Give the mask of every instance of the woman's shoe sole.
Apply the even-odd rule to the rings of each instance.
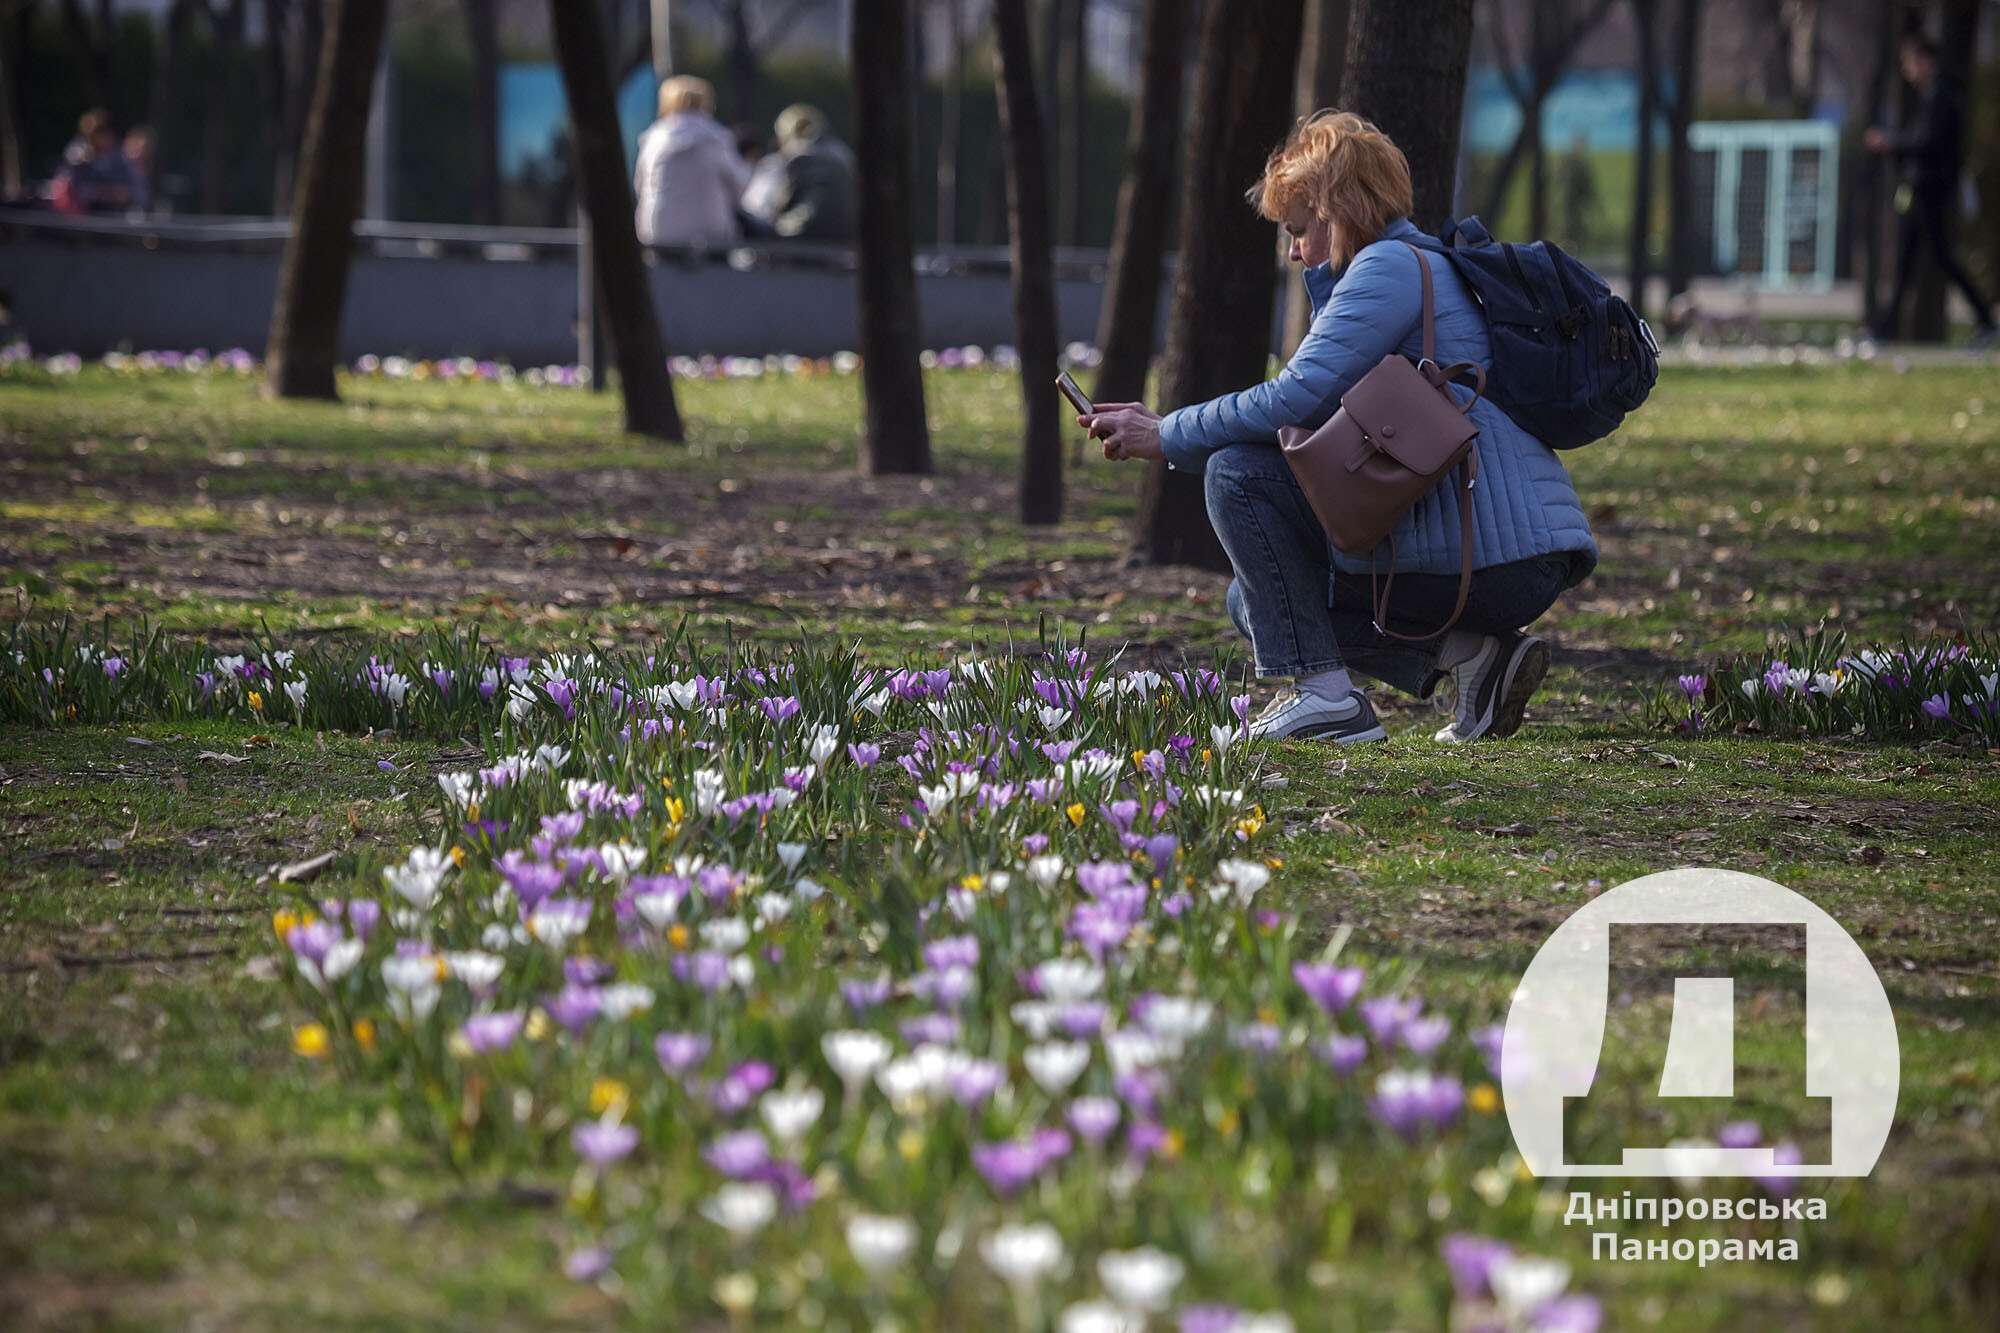
[[[1549,668],[1551,655],[1546,640],[1530,635],[1516,650],[1508,666],[1491,726],[1483,733],[1484,737],[1503,739],[1516,733],[1522,724],[1527,704],[1542,682]]]

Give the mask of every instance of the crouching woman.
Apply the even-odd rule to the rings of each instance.
[[[1370,606],[1371,563],[1387,571],[1389,552],[1352,556],[1331,547],[1275,441],[1283,426],[1319,427],[1332,417],[1344,393],[1388,354],[1421,355],[1421,280],[1418,259],[1404,241],[1435,244],[1409,221],[1413,188],[1405,155],[1377,128],[1353,114],[1322,112],[1302,123],[1273,154],[1249,197],[1262,215],[1283,225],[1313,304],[1309,332],[1275,379],[1158,417],[1141,404],[1104,404],[1080,420],[1114,461],[1163,459],[1171,470],[1204,474],[1208,515],[1234,569],[1227,601],[1232,620],[1252,644],[1258,677],[1293,681],[1252,724],[1253,737],[1375,741],[1386,735],[1353,672],[1426,699],[1447,675],[1456,684],[1456,715],[1434,738],[1447,744],[1512,735],[1549,666],[1549,645],[1526,629],[1592,570],[1599,554],[1574,488],[1559,457],[1483,397],[1470,411],[1479,432],[1473,532],[1460,534],[1458,506],[1441,489],[1458,485],[1455,471],[1401,519],[1393,534],[1396,550],[1390,629],[1416,635],[1444,624],[1458,596],[1461,539],[1473,541],[1474,571],[1464,613],[1453,629],[1413,643],[1378,632]],[[1437,361],[1492,366],[1483,314],[1448,262],[1432,254]]]

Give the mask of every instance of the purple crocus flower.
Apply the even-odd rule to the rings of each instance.
[[[842,980],[839,984],[841,996],[851,1012],[858,1016],[880,1005],[888,999],[892,988],[891,979],[885,974],[871,978],[851,978]]]
[[[127,665],[126,659],[118,656],[108,656],[102,660],[102,667],[107,678],[115,680],[125,672]]]
[[[1754,1121],[1735,1121],[1723,1125],[1717,1134],[1717,1143],[1721,1148],[1738,1149],[1756,1147],[1761,1141],[1761,1130]]]
[[[1360,1065],[1368,1053],[1368,1045],[1365,1038],[1335,1033],[1317,1047],[1321,1057],[1336,1075],[1346,1075]]]
[[[441,695],[448,698],[455,674],[447,668],[440,667],[434,669],[430,674],[430,678],[435,685]]]
[[[879,761],[881,754],[881,745],[873,743],[849,743],[846,748],[848,756],[859,767],[865,769],[871,768]]]
[[[1039,855],[1045,851],[1050,844],[1048,834],[1034,833],[1023,838],[1023,849],[1026,854],[1032,856]]]
[[[1404,1024],[1399,1035],[1403,1046],[1420,1059],[1427,1059],[1443,1044],[1451,1030],[1450,1020],[1440,1015],[1415,1018]]]
[[[1239,724],[1247,722],[1250,701],[1250,696],[1246,694],[1232,697],[1230,701],[1231,710]]]
[[[1457,1078],[1421,1070],[1393,1070],[1378,1079],[1370,1108],[1377,1119],[1404,1139],[1413,1141],[1426,1130],[1442,1128],[1456,1118],[1464,1099],[1463,1087]]]
[[[1422,1002],[1416,998],[1402,999],[1391,996],[1380,996],[1363,1001],[1359,1008],[1364,1022],[1378,1044],[1389,1044],[1397,1039],[1403,1026],[1421,1014]]]
[[[195,679],[202,698],[206,699],[213,694],[216,686],[216,675],[212,672],[204,671],[196,674]]]
[[[1104,1004],[1095,1002],[1080,1002],[1064,1007],[1056,1016],[1056,1024],[1064,1034],[1074,1040],[1085,1040],[1096,1037],[1104,1028],[1109,1011]]]
[[[711,1090],[710,1099],[713,1106],[723,1114],[736,1114],[748,1109],[764,1091],[770,1088],[775,1081],[775,1070],[763,1061],[751,1060],[735,1066]]]
[[[601,996],[595,987],[567,985],[548,1004],[549,1016],[574,1036],[582,1034],[598,1016],[601,1006]]]
[[[1445,1237],[1440,1248],[1450,1276],[1454,1291],[1461,1299],[1470,1301],[1488,1299],[1492,1296],[1491,1279],[1494,1268],[1514,1253],[1509,1245],[1496,1239],[1469,1233],[1454,1233]]]
[[[519,1036],[523,1026],[523,1015],[518,1011],[504,1011],[473,1015],[460,1027],[460,1034],[471,1049],[478,1054],[492,1054],[509,1048]]]
[[[933,940],[924,946],[923,954],[925,963],[931,968],[941,970],[952,968],[977,968],[981,952],[977,938],[971,935],[960,935]]]
[[[292,927],[286,934],[285,942],[296,957],[317,964],[323,962],[327,951],[342,938],[337,927],[325,920],[318,920]]]
[[[1537,1309],[1530,1317],[1528,1326],[1532,1333],[1597,1333],[1602,1326],[1603,1314],[1601,1303],[1595,1298],[1586,1294],[1575,1293],[1556,1298]]]
[[[1940,721],[1948,719],[1950,710],[1949,696],[1941,692],[1922,701],[1921,708],[1928,717]]]
[[[593,1281],[608,1271],[612,1263],[612,1253],[606,1246],[592,1246],[575,1250],[566,1256],[563,1262],[563,1270],[565,1277],[572,1281],[580,1283]]]
[[[769,1145],[761,1132],[754,1129],[745,1129],[724,1134],[713,1140],[703,1151],[704,1158],[715,1170],[734,1181],[748,1179],[767,1163],[770,1157]]]
[[[1160,833],[1144,840],[1143,849],[1156,875],[1165,875],[1170,868],[1179,846],[1178,838],[1172,833]]]
[[[799,714],[801,705],[796,697],[786,696],[784,697],[766,697],[758,700],[758,707],[774,725],[781,725]]]
[[[729,984],[731,961],[728,955],[712,950],[704,950],[692,954],[675,956],[670,967],[675,979],[710,993],[719,991]]]
[[[1083,1140],[1093,1148],[1100,1147],[1115,1129],[1122,1114],[1119,1103],[1114,1098],[1098,1096],[1084,1096],[1076,1099],[1068,1108],[1067,1117],[1071,1126]]]
[[[996,1194],[1003,1198],[1012,1198],[1039,1173],[1043,1165],[1042,1158],[1033,1145],[1018,1141],[975,1144],[971,1151],[972,1163]]]
[[[1205,1304],[1185,1307],[1178,1313],[1176,1326],[1179,1333],[1229,1333],[1238,1325],[1241,1315],[1236,1307],[1217,1304]]]
[[[1358,967],[1338,967],[1333,964],[1303,963],[1294,964],[1292,971],[1294,980],[1310,999],[1328,1014],[1336,1014],[1347,1008],[1359,993],[1364,980],[1364,971]]]
[[[975,1110],[991,1097],[1005,1081],[1005,1071],[997,1062],[973,1059],[954,1069],[950,1076],[951,1095],[966,1110]]]
[[[630,1155],[637,1145],[640,1136],[634,1126],[596,1121],[587,1121],[576,1126],[572,1133],[572,1146],[581,1158],[594,1168],[600,1171]]]
[[[1162,913],[1167,917],[1177,919],[1192,906],[1193,900],[1189,892],[1182,890],[1174,893],[1163,899],[1161,903]]]
[[[1473,1043],[1483,1056],[1489,1074],[1495,1079],[1501,1078],[1502,1054],[1504,1043],[1504,1026],[1494,1024],[1477,1029],[1470,1034]]]
[[[705,1059],[711,1048],[712,1041],[707,1035],[684,1032],[662,1032],[655,1038],[654,1049],[659,1062],[666,1073],[677,1077],[682,1075]]]
[[[902,1023],[899,1030],[904,1039],[914,1045],[930,1043],[945,1045],[953,1043],[958,1039],[961,1029],[960,1021],[952,1014],[933,1012],[909,1019]]]
[[[1701,674],[1683,674],[1678,677],[1679,688],[1691,703],[1702,698],[1706,690],[1707,680],[1706,676]]]
[[[1787,1197],[1797,1188],[1797,1177],[1781,1174],[1755,1176],[1757,1183],[1768,1193],[1781,1197]],[[1803,1162],[1803,1155],[1797,1144],[1787,1141],[1780,1141],[1772,1147],[1772,1162],[1774,1166],[1795,1166]]]

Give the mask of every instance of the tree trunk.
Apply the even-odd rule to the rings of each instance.
[[[1058,373],[1056,319],[1051,245],[1047,158],[1031,60],[1032,44],[1024,0],[1001,0],[995,10],[998,64],[997,91],[1000,131],[1005,141],[1014,313],[1025,421],[1019,488],[1022,522],[1032,525],[1057,523],[1062,517],[1063,485],[1058,399],[1052,383]]]
[[[296,170],[296,147],[285,136],[286,110],[289,103],[291,78],[287,48],[291,17],[290,0],[264,0],[264,86],[266,115],[272,129],[273,162],[271,212],[275,217],[291,200]]]
[[[956,245],[958,238],[958,174],[960,151],[963,138],[966,51],[963,0],[943,0],[948,52],[946,64],[937,163],[937,243],[942,246]]]
[[[472,119],[474,167],[473,222],[486,225],[497,225],[501,219],[499,148],[499,57],[496,0],[463,0],[468,39],[472,60]]]
[[[1306,0],[1294,113],[1301,119],[1338,104],[1344,68],[1351,0]],[[1288,356],[1304,338],[1310,319],[1310,300],[1301,282],[1293,281],[1286,287],[1286,314],[1281,349]]]
[[[1888,161],[1883,155],[1863,153],[1857,172],[1857,186],[1853,196],[1853,230],[1861,246],[1862,323],[1866,329],[1878,329],[1881,324],[1883,262],[1886,249],[1886,217],[1884,185],[1889,177]],[[1896,64],[1898,37],[1896,8],[1883,4],[1878,11],[1874,37],[1876,56],[1869,84],[1864,116],[1867,125],[1881,125]]]
[[[864,468],[871,475],[932,471],[923,381],[919,363],[920,317],[913,267],[911,129],[907,91],[911,75],[907,42],[880,38],[908,31],[908,0],[855,0],[851,29],[851,60],[859,201],[857,257],[859,273],[858,318],[864,394]]]
[[[1975,88],[1974,74],[1981,0],[1943,0],[1936,77],[1956,86],[1963,98]],[[1949,334],[1948,292],[1944,277],[1937,264],[1920,255],[1910,327],[1912,341],[1936,343],[1947,341]],[[1955,183],[1947,204],[1948,234],[1954,247],[1962,244],[1964,227],[1956,225],[1959,193]]]
[[[751,34],[748,13],[750,0],[734,0],[727,8],[728,36],[725,57],[730,96],[726,114],[731,120],[749,120],[752,115],[756,86],[760,76],[758,53]],[[885,31],[901,33],[905,28],[899,27]],[[860,22],[857,8],[855,24]]]
[[[0,199],[11,203],[23,194],[24,178],[20,137],[16,121],[15,78],[14,56],[11,47],[11,33],[0,33]],[[0,6],[0,17],[6,17],[5,8]]]
[[[217,215],[225,210],[226,175],[229,158],[227,139],[228,119],[227,89],[234,56],[241,47],[244,28],[244,0],[230,0],[220,8],[209,6],[212,68],[205,89],[200,201],[200,212]]]
[[[1654,124],[1657,117],[1658,74],[1657,41],[1657,0],[1632,0],[1632,12],[1636,30],[1639,94],[1633,206],[1628,256],[1631,307],[1643,319],[1646,315],[1646,291],[1650,278],[1650,234],[1653,210]]]
[[[1303,0],[1263,0],[1254,6],[1238,7],[1211,0],[1203,14],[1190,135],[1183,171],[1179,256],[1160,395],[1163,411],[1194,403],[1265,379],[1270,355],[1275,278],[1271,226],[1244,202],[1244,190],[1256,181],[1273,146],[1283,138],[1291,117]],[[1148,466],[1135,523],[1137,555],[1153,564],[1191,564],[1225,571],[1229,565],[1207,517],[1202,479],[1156,462]]]
[[[1354,0],[1341,105],[1376,123],[1404,151],[1412,170],[1415,198],[1414,222],[1423,229],[1436,229],[1450,216],[1453,199],[1461,116],[1472,31],[1472,0],[1443,0],[1419,7],[1404,0]]]
[[[626,430],[678,443],[685,438],[666,361],[667,356],[635,227],[635,207],[610,80],[608,53],[596,4],[550,0],[551,28],[566,97],[579,199],[587,214],[596,277],[594,293],[621,382]]]
[[[362,194],[367,118],[386,24],[387,0],[332,0],[292,208],[290,235],[284,251],[266,353],[266,395],[289,398],[336,398],[334,368],[352,244],[351,229]]]
[[[1669,111],[1669,145],[1668,297],[1670,301],[1689,289],[1696,257],[1693,252],[1695,195],[1689,133],[1697,98],[1697,67],[1702,0],[1680,0],[1674,39],[1674,88]]]
[[[1060,89],[1067,91],[1069,103],[1061,134],[1062,211],[1058,233],[1064,245],[1083,246],[1084,205],[1088,190],[1085,148],[1088,136],[1089,105],[1088,101],[1089,57],[1087,31],[1088,0],[1065,0],[1063,48],[1064,61],[1054,72]]]
[[[1142,400],[1156,339],[1160,281],[1168,230],[1163,214],[1170,199],[1178,142],[1188,0],[1148,0],[1143,16],[1141,71],[1128,134],[1124,179],[1121,187],[1097,338],[1102,357],[1094,386],[1094,397],[1109,402]]]

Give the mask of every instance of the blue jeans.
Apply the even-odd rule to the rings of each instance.
[[[1437,663],[1442,636],[1411,643],[1383,636],[1374,627],[1369,578],[1337,572],[1323,530],[1277,447],[1248,445],[1221,450],[1208,460],[1204,479],[1210,521],[1231,561],[1235,577],[1227,592],[1228,611],[1237,629],[1251,641],[1258,677],[1297,677],[1346,667],[1423,698],[1428,696],[1441,678]],[[1475,570],[1459,629],[1502,636],[1529,624],[1546,612],[1569,582],[1570,556],[1560,552]],[[1457,601],[1459,575],[1404,573],[1396,575],[1390,607],[1391,628],[1408,635],[1441,626]]]

